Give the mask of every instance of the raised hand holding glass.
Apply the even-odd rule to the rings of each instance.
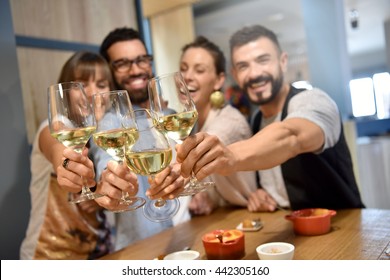
[[[93,136],[95,144],[104,150],[115,160],[119,163],[122,164],[125,159],[125,146],[130,147],[135,143],[138,138],[138,131],[136,128],[132,107],[128,94],[126,90],[120,90],[114,91],[94,94],[93,99],[93,106],[97,124],[96,134],[95,132]],[[112,211],[115,212],[120,212],[136,210],[137,209],[145,204],[146,200],[140,197],[130,197],[127,192],[122,192],[122,197],[117,208]]]
[[[96,122],[92,108],[87,98],[87,96],[81,83],[73,82],[67,82],[48,86],[48,118],[51,135],[64,145],[64,146],[73,148],[76,152],[81,153],[83,150],[90,137],[96,131]],[[69,202],[78,203],[97,198],[104,195],[92,192],[88,187],[83,185],[81,194],[73,197],[73,199]]]
[[[183,77],[180,72],[176,72],[154,77],[149,80],[148,87],[149,97],[151,109],[157,116],[159,125],[165,132],[168,137],[180,144],[189,136],[198,118],[198,114],[195,106]],[[181,194],[181,196],[192,195],[205,190],[210,187],[216,186],[214,182],[198,182],[194,175],[191,178],[189,183]]]
[[[156,121],[148,109],[140,109],[138,110],[134,110],[134,114],[139,134],[138,140],[131,146],[126,146],[125,152],[126,162],[128,166],[134,173],[152,177],[166,168],[170,163],[172,159],[172,149],[166,137],[156,126]],[[167,220],[173,217],[177,212],[180,206],[179,200],[177,198],[170,200],[159,199],[154,201],[148,200],[143,208],[145,217],[152,221],[159,222]]]

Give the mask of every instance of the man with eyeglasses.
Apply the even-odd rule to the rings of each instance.
[[[116,28],[108,34],[103,41],[100,48],[100,53],[109,63],[117,89],[123,89],[128,91],[132,104],[134,109],[141,108],[149,108],[149,103],[147,87],[148,80],[153,77],[152,66],[153,57],[147,51],[147,49],[138,32],[131,28]],[[140,210],[131,211],[115,214],[116,237],[115,244],[115,250],[118,250],[138,240],[146,238],[163,230],[173,225],[171,220],[158,223],[147,220],[143,215],[142,210]],[[94,157],[96,173],[98,179],[99,173],[107,164],[108,159],[106,153],[100,153]],[[150,187],[146,176],[138,176],[139,189],[138,196],[145,196],[145,191]],[[108,200],[95,200],[103,207],[108,208],[105,204]]]
[[[153,60],[153,57],[147,53],[146,47],[136,30],[129,28],[118,28],[109,33],[104,40],[100,48],[100,53],[109,62],[116,85],[118,89],[124,89],[128,91],[133,104],[144,108],[148,107],[147,81],[153,76],[151,64]]]

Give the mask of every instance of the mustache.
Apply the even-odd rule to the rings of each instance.
[[[146,73],[140,73],[142,74],[135,75],[131,75],[127,76],[124,80],[123,78],[123,82],[125,82],[125,83],[133,79],[142,78],[150,79],[151,78],[150,75],[149,75]]]
[[[265,82],[272,82],[273,80],[272,76],[268,75],[262,75],[252,79],[248,80],[244,85],[245,90],[246,89],[250,87],[254,84]]]

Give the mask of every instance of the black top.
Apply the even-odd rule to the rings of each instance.
[[[320,154],[308,153],[304,153],[288,160],[281,165],[282,173],[289,199],[291,208],[294,210],[306,208],[326,208],[331,209],[354,208],[364,208],[358,189],[354,175],[351,157],[345,138],[342,125],[339,141],[332,147],[327,149]],[[281,118],[282,120],[286,118],[288,105],[291,98],[302,91],[291,86],[283,108]],[[260,110],[255,117],[252,128],[254,133],[259,131],[262,115]]]

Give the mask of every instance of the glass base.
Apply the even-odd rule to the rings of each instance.
[[[180,203],[178,199],[174,199],[170,200],[164,200],[165,204],[160,200],[148,200],[144,206],[143,209],[144,216],[151,221],[156,222],[160,222],[168,220],[172,218],[178,211],[180,207]]]
[[[89,192],[78,194],[73,194],[69,197],[72,198],[68,201],[71,203],[79,203],[91,200],[93,200],[100,197],[105,196],[102,194],[94,193],[89,191]]]
[[[211,187],[214,187],[216,183],[212,182],[197,182],[195,183],[190,183],[185,187],[183,192],[179,195],[182,196],[190,196],[204,191]]]
[[[117,208],[118,209],[112,210],[112,212],[117,213],[125,212],[128,211],[132,211],[136,210],[141,207],[146,203],[146,200],[144,198],[140,197],[126,197],[126,198],[121,200]]]

